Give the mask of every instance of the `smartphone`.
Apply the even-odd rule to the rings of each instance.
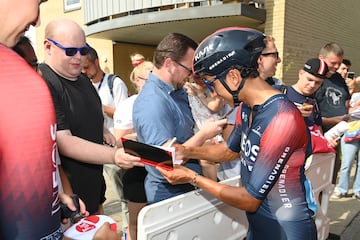
[[[315,99],[307,97],[304,102],[304,104],[308,104],[315,105],[316,102]]]
[[[346,78],[354,79],[355,75],[355,72],[347,72]]]

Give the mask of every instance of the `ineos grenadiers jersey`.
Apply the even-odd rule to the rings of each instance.
[[[56,133],[56,123],[54,107],[51,95],[46,83],[24,60],[10,49],[0,45],[0,79],[1,83],[0,92],[1,99],[0,104],[0,239],[12,240],[17,239],[44,239],[49,240],[62,238],[62,230],[60,224],[60,217],[58,191],[58,185],[55,177],[56,171],[55,153],[56,147],[55,139]]]
[[[268,99],[264,104],[257,106],[252,109],[247,104],[242,104],[236,125],[228,141],[228,146],[232,151],[241,152],[241,180],[248,193],[263,202],[255,213],[247,213],[250,227],[250,231],[247,239],[269,239],[269,236],[275,236],[270,239],[316,239],[316,227],[312,218],[316,210],[311,187],[304,173],[305,158],[308,147],[308,133],[303,117],[294,104],[288,100],[285,95],[279,94]]]

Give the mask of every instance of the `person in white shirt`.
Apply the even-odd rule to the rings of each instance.
[[[137,228],[137,217],[139,212],[147,203],[144,186],[144,182],[147,172],[143,167],[135,167],[126,171],[123,177],[123,186],[124,198],[128,201],[129,218],[128,239],[136,240]],[[121,102],[114,114],[114,134],[117,142],[121,142],[121,137],[129,138],[135,140],[137,140],[132,118],[133,106],[138,94],[135,94]],[[149,61],[144,61],[134,68],[130,76],[130,80],[135,86],[137,92],[140,92],[148,77],[149,73],[153,68],[153,64]]]
[[[103,71],[100,66],[98,55],[95,49],[89,46],[89,52],[86,56],[82,70],[82,74],[86,74],[99,94],[102,103],[104,118],[104,126],[109,130],[111,134],[114,134],[114,123],[113,116],[115,111],[119,106],[122,101],[128,98],[128,90],[124,81],[114,74],[108,74]],[[124,173],[124,170],[113,164],[104,164],[104,171],[114,185],[114,187],[121,200],[122,218],[122,228],[123,232],[127,232],[128,222],[128,211],[127,204],[123,197],[123,188],[122,177]]]
[[[82,72],[87,75],[97,90],[102,102],[103,106],[105,125],[113,135],[113,129],[114,125],[113,116],[116,109],[122,100],[128,98],[128,90],[126,85],[123,80],[119,77],[115,75],[106,73],[101,69],[97,52],[94,48],[90,47],[90,49],[83,66]],[[112,80],[114,82],[111,84]]]

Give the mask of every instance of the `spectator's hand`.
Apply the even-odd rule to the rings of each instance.
[[[76,208],[71,197],[68,195],[64,193],[59,193],[59,196],[61,203],[66,204],[70,210],[75,211],[76,211]],[[80,213],[84,216],[89,216],[89,212],[87,210],[86,212],[86,207],[84,202],[79,198],[80,209]],[[68,219],[62,219],[62,223],[65,224],[69,223],[68,222]]]
[[[204,122],[204,123],[202,127],[199,132],[200,133],[201,133],[205,140],[208,139],[210,139],[223,132],[223,129],[224,127],[227,123],[227,119],[223,119],[215,121],[213,121],[215,120],[211,118]]]
[[[350,120],[350,114],[346,114],[342,116],[339,116],[341,120],[338,122],[342,121],[346,121],[346,122]]]
[[[118,233],[112,230],[111,231],[110,224],[107,222],[103,224],[95,234],[93,238],[93,240],[121,240],[121,234]]]
[[[311,104],[306,104],[304,103],[303,105],[299,106],[297,106],[303,117],[309,117],[311,114],[313,110],[313,105]]]
[[[108,145],[112,147],[115,147],[116,145],[116,140],[113,134],[111,134],[111,132],[106,129],[104,129],[103,140],[104,144]]]
[[[102,105],[104,113],[105,113],[108,117],[113,118],[113,114],[115,110],[114,108],[106,105]]]
[[[186,90],[188,95],[193,96],[197,96],[197,93],[195,88],[192,83],[188,82],[186,82],[184,86],[184,87]]]
[[[173,169],[169,171],[161,168],[162,167],[156,167],[156,168],[164,177],[170,184],[177,184],[192,183],[195,172],[183,166],[177,165],[175,165]]]
[[[114,163],[121,168],[125,169],[129,169],[135,166],[139,166],[143,167],[144,165],[144,164],[140,162],[140,157],[126,153],[125,154],[124,148],[118,148],[115,153],[115,161]]]
[[[328,143],[329,143],[331,147],[336,148],[340,141],[339,142],[340,138],[339,137],[333,136],[332,137],[328,139]]]
[[[355,84],[360,84],[360,76],[359,76],[355,78]]]
[[[189,159],[186,156],[185,146],[181,144],[175,143],[177,144],[173,144],[173,146],[175,149],[175,153],[176,159],[180,160],[184,160],[183,161],[182,165],[183,164]]]
[[[347,84],[350,93],[353,93],[356,85],[356,80],[354,79],[349,78],[345,78],[346,86]]]
[[[198,84],[196,83],[185,82],[187,83],[183,86],[186,88],[188,95],[194,96],[198,96],[199,95],[204,94],[205,90],[206,92],[206,87],[204,88]]]

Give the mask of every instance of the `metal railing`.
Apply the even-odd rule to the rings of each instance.
[[[244,2],[258,8],[264,8],[264,0],[249,1],[247,0],[244,1],[240,0],[204,0],[200,1],[188,0],[83,0],[84,17],[84,21],[86,25],[91,25],[102,21],[106,21],[111,19],[125,16],[138,14],[151,12],[162,11],[180,8],[189,8],[203,6],[209,6],[223,4],[227,4],[240,3]]]

